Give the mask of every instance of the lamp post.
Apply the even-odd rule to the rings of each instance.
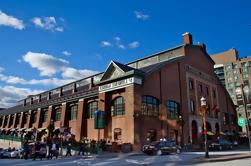
[[[244,108],[246,120],[246,132],[248,137],[249,143],[249,147],[251,152],[251,142],[250,138],[249,125],[248,117],[247,108],[247,101],[249,100],[249,96],[250,90],[248,86],[247,85],[245,86],[244,87],[242,83],[241,88],[237,88],[236,90],[236,94],[240,94],[240,91],[242,95]]]
[[[60,154],[62,157],[63,151],[62,150],[63,138],[63,134],[65,130],[65,127],[62,126],[62,123],[60,123],[60,129],[59,127],[60,135]]]
[[[200,100],[201,102],[201,106],[200,111],[202,115],[203,119],[204,134],[204,138],[205,152],[205,158],[209,158],[209,155],[207,141],[207,133],[206,118],[206,99],[203,97],[202,96]]]

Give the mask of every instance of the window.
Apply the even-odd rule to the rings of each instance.
[[[55,107],[55,110],[56,114],[55,119],[56,121],[60,121],[61,120],[61,116],[62,110],[61,106],[57,106],[59,107]]]
[[[195,107],[196,109],[195,104],[194,100],[190,100],[190,104],[191,112],[194,114],[196,110]]]
[[[248,74],[242,74],[243,79],[248,79]]]
[[[231,64],[227,64],[226,66],[226,70],[231,70],[232,66]]]
[[[233,64],[232,69],[237,69],[238,68],[237,64]]]
[[[88,103],[88,118],[94,118],[94,114],[97,110],[98,112],[98,102],[97,101],[93,101],[93,102]]]
[[[77,118],[78,105],[75,103],[76,104],[71,104],[70,107],[70,114],[71,112],[70,120],[76,120]]]
[[[27,120],[27,113],[25,112],[23,112],[22,123],[23,125],[26,124]],[[23,127],[23,126],[22,125],[22,127]]]
[[[32,124],[33,122],[34,124],[37,120],[37,111],[34,111],[33,114]]]
[[[199,84],[199,89],[202,94],[203,91],[202,84]]]
[[[227,77],[230,77],[231,76],[231,72],[229,71],[226,72]]]
[[[233,83],[228,83],[227,86],[228,84],[228,88],[233,88]]]
[[[124,98],[122,97],[118,97],[116,98],[112,101],[111,110],[111,114],[112,116],[123,115],[125,114],[125,105]]]
[[[216,92],[214,88],[213,91],[213,98],[216,98]]]
[[[229,124],[228,114],[226,113],[224,113],[223,120],[223,124],[225,125]]]
[[[117,142],[121,141],[122,137],[122,129],[120,128],[115,128],[114,131],[114,141]]]
[[[167,103],[166,107],[167,109],[167,114],[169,118],[173,119],[178,118],[179,112],[179,108],[180,108],[178,103],[172,100],[168,100]]]
[[[189,80],[189,89],[192,90],[194,89],[194,85],[193,80]]]
[[[42,122],[46,122],[47,120],[48,114],[48,110],[47,109],[43,109],[42,112]]]
[[[233,70],[233,72],[234,76],[238,76],[238,70],[234,69],[236,70]]]
[[[247,68],[242,68],[242,73],[247,73],[248,69],[247,71]]]
[[[245,62],[241,63],[242,68],[243,67],[246,67],[248,64]]]
[[[159,114],[159,100],[157,98],[150,96],[142,96],[142,101],[141,110],[143,115],[150,116],[158,116]]]
[[[210,88],[206,87],[206,94],[209,95],[209,89]]]
[[[239,87],[241,85],[239,81],[238,80],[235,84],[235,87]]]
[[[245,87],[245,85],[249,85],[249,81],[248,80],[244,80],[243,82]]]
[[[228,82],[232,82],[233,78],[232,80],[232,77],[228,77],[227,80]]]

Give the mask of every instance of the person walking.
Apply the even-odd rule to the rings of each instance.
[[[36,160],[37,157],[39,157],[40,149],[41,147],[39,142],[36,142],[34,146],[35,152],[34,150],[33,160]]]
[[[23,148],[24,146],[24,159],[27,160],[28,158],[29,152],[29,148],[28,141],[25,141],[24,144]]]
[[[70,156],[72,156],[71,151],[71,143],[69,141],[67,144],[67,150],[66,155],[67,157],[69,153]]]

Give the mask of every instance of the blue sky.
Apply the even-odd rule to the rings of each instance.
[[[60,0],[14,1],[0,0],[0,35],[1,39],[0,50],[0,107],[8,107],[13,105],[19,100],[30,94],[38,93],[58,86],[90,75],[104,70],[111,60],[115,60],[122,63],[126,63],[153,53],[161,51],[181,44],[182,40],[181,34],[185,32],[190,32],[193,36],[194,42],[204,42],[207,46],[208,53],[211,54],[227,50],[234,47],[238,50],[241,56],[251,55],[250,43],[251,35],[251,1],[245,0],[224,0],[220,1],[214,0],[195,0],[187,1],[177,0],[173,1],[159,0],[91,0],[87,1],[75,0]]]

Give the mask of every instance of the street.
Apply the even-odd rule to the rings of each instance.
[[[27,160],[19,159],[0,159],[0,165],[26,166],[33,166],[37,165],[46,166],[67,165],[100,166],[121,166],[144,165],[168,166],[183,165],[198,165],[205,166],[209,165],[211,166],[218,165],[223,162],[210,162],[204,163],[199,161],[198,159],[204,159],[204,152],[184,152],[180,154],[173,154],[158,156],[151,156],[140,154],[104,154],[97,156],[80,156],[66,157],[57,159],[49,160],[45,159],[41,161],[40,160],[32,161],[31,159]],[[238,154],[243,154],[248,152],[246,151],[226,151],[224,152],[210,152],[211,157],[216,156],[220,156]],[[251,159],[243,159],[239,160],[226,161],[222,163],[232,165],[239,165],[237,164],[246,165],[251,165]]]

